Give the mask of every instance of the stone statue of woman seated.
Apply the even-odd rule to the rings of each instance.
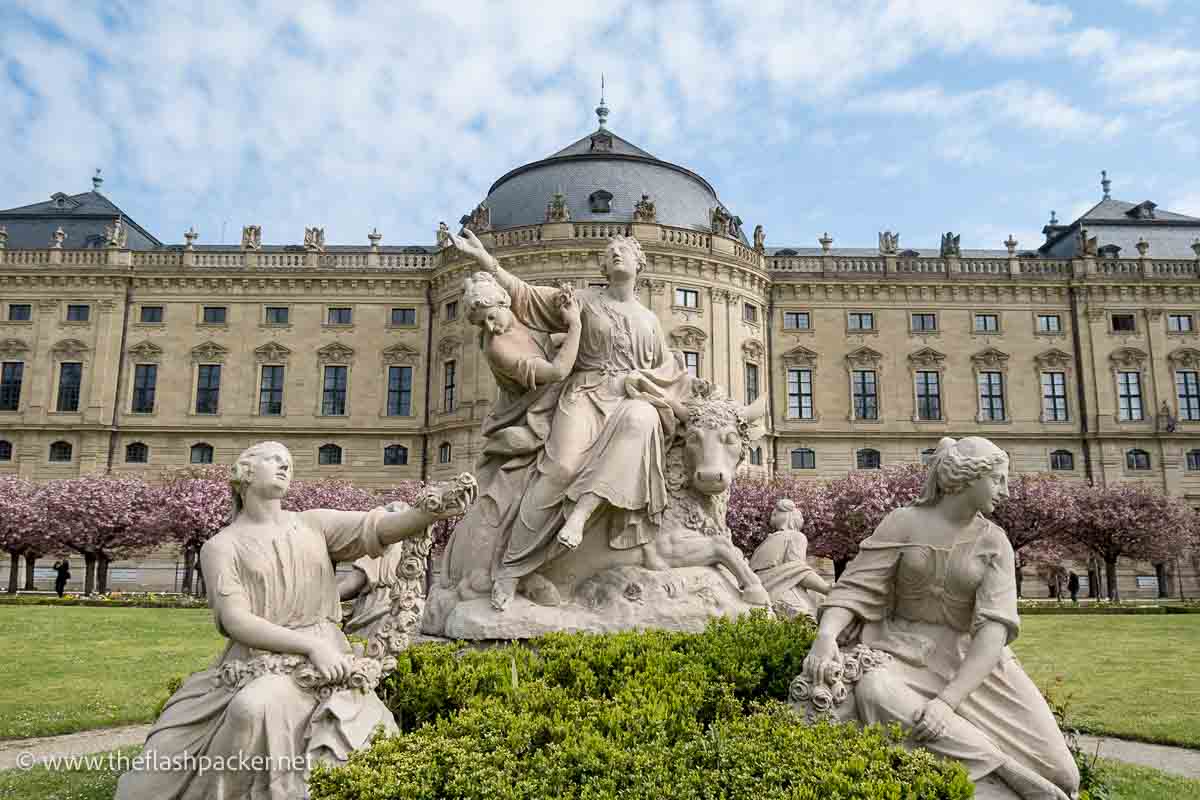
[[[368,555],[379,556],[390,543],[422,535],[433,521],[462,513],[474,498],[474,479],[465,474],[447,489],[431,488],[411,510],[356,512],[320,509],[291,513],[280,506],[294,475],[291,453],[281,444],[263,441],[241,453],[232,471],[233,511],[231,522],[202,546],[201,559],[217,628],[229,643],[212,668],[191,675],[171,697],[149,733],[140,767],[120,777],[116,800],[204,800],[214,798],[285,800],[307,796],[305,782],[313,761],[343,762],[351,751],[367,744],[376,730],[397,731],[396,720],[372,690],[390,663],[377,642],[356,653],[343,633],[334,564]]]
[[[1018,797],[1027,800],[1065,800],[1077,793],[1080,776],[1050,708],[1007,646],[1019,633],[1013,551],[1004,531],[983,516],[1007,496],[1008,457],[986,438],[970,437],[959,440],[942,439],[931,461],[924,491],[912,505],[893,511],[865,541],[827,597],[822,609],[818,636],[792,688],[792,696],[811,716],[825,714],[866,724],[898,724],[908,730],[911,743],[963,764],[982,798]]]
[[[750,559],[750,565],[761,580],[772,601],[772,607],[777,614],[790,618],[805,615],[815,619],[817,608],[809,593],[827,594],[830,590],[828,583],[807,563],[808,540],[803,532],[804,516],[792,500],[784,498],[778,501],[770,517],[772,531],[754,552]]]

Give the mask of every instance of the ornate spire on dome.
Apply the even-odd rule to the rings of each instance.
[[[595,110],[599,120],[599,127],[602,131],[605,128],[609,111],[605,104],[604,94],[605,88],[604,76],[602,72],[601,79],[601,93],[600,104]]]
[[[1101,171],[1102,178],[1101,182],[1103,194],[1103,199],[1110,199],[1110,192],[1111,180],[1108,178],[1106,169]]]

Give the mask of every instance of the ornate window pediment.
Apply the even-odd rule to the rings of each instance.
[[[461,347],[461,340],[456,336],[451,335],[442,339],[439,343],[437,349],[438,353],[443,357],[448,357],[458,352]]]
[[[910,364],[915,367],[926,368],[939,368],[945,360],[946,356],[933,348],[925,347],[913,353],[909,354],[907,358]]]
[[[764,348],[761,342],[756,339],[750,339],[742,343],[742,350],[744,355],[748,360],[757,362],[762,359],[764,352]]]
[[[85,343],[77,339],[70,338],[62,340],[55,344],[52,349],[53,356],[59,360],[73,361],[80,360],[86,356],[90,349]]]
[[[12,338],[0,340],[0,357],[16,359],[25,357],[29,350],[28,346],[23,340]]]
[[[797,346],[783,354],[782,358],[785,364],[790,367],[809,368],[815,368],[817,364],[818,353],[803,346]]]
[[[1007,367],[1010,356],[996,348],[992,347],[988,347],[971,356],[972,363],[978,368],[983,369],[994,369]]]
[[[703,347],[708,339],[708,334],[698,327],[687,325],[681,325],[674,329],[670,334],[670,338],[674,346],[678,349]]]
[[[402,343],[398,343],[386,348],[382,352],[382,357],[385,364],[414,365],[420,360],[420,352]]]
[[[127,352],[130,357],[136,361],[151,362],[156,362],[161,359],[163,352],[162,348],[147,340],[136,344],[128,348]]]
[[[352,361],[355,353],[354,349],[338,342],[334,342],[317,349],[318,361],[322,363],[346,363]]]
[[[265,344],[255,349],[254,353],[257,360],[264,363],[273,362],[286,362],[291,353],[290,349],[277,342],[273,341]]]
[[[191,354],[193,361],[200,362],[223,362],[229,351],[223,346],[212,341],[207,341],[191,349]]]
[[[1180,347],[1168,354],[1168,359],[1175,368],[1194,369],[1200,368],[1200,350],[1188,347]]]
[[[1138,348],[1130,347],[1122,347],[1112,352],[1109,356],[1110,363],[1116,368],[1132,370],[1139,370],[1143,368],[1146,362],[1148,357],[1146,353]]]
[[[845,360],[850,367],[857,368],[877,368],[882,361],[882,354],[869,347],[864,346],[856,349],[845,356]]]
[[[51,195],[51,199],[56,209],[71,210],[79,207],[82,203],[62,192],[57,192]]]
[[[1069,369],[1073,366],[1074,360],[1070,354],[1058,348],[1052,348],[1034,356],[1034,359],[1039,369],[1051,369],[1056,370]]]

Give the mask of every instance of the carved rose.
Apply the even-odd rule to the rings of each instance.
[[[812,692],[811,703],[815,711],[820,712],[825,712],[830,710],[834,703],[834,696],[832,690],[826,686],[822,685],[814,688]]]
[[[849,683],[856,683],[863,675],[861,661],[856,656],[852,655],[845,659],[843,666],[843,680]]]
[[[839,680],[833,683],[831,687],[833,705],[840,705],[849,697],[849,690],[847,686],[844,682]]]
[[[417,556],[406,556],[400,563],[398,570],[400,576],[408,580],[417,580],[423,578],[425,574],[425,560]]]
[[[812,687],[806,678],[802,675],[797,675],[792,681],[789,687],[789,697],[793,703],[800,703],[808,701],[812,696]]]

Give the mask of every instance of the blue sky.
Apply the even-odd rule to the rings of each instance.
[[[1010,232],[1026,247],[1036,246],[1051,209],[1070,220],[1100,199],[1099,170],[1108,169],[1115,197],[1200,216],[1200,7],[1194,0],[1093,0],[1087,3],[1008,0],[896,0],[892,2],[624,2],[255,2],[153,3],[0,0],[0,208],[37,202],[57,191],[85,192],[94,167],[103,167],[105,193],[163,241],[178,242],[190,224],[210,243],[237,242],[242,224],[262,224],[265,243],[299,243],[307,225],[324,225],[329,243],[362,244],[375,225],[387,244],[432,244],[437,220],[455,220],[482,199],[493,180],[516,165],[544,157],[594,129],[600,72],[607,74],[609,129],[658,156],[698,171],[749,226],[764,224],[768,246],[811,246],[827,230],[839,246],[874,246],[879,230],[900,231],[902,246],[936,246],[941,231],[959,232],[963,248],[998,248]]]

